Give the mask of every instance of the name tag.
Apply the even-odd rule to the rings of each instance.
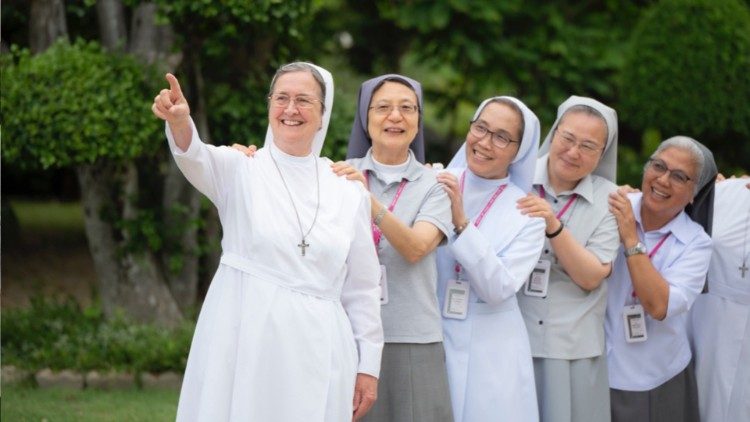
[[[445,293],[445,300],[443,310],[443,315],[445,318],[458,319],[464,320],[467,315],[469,299],[469,282],[461,280],[448,280]]]
[[[380,303],[382,305],[386,305],[388,302],[388,285],[387,281],[386,268],[384,265],[380,265],[381,273],[379,284],[381,288]]]
[[[546,297],[547,295],[548,287],[551,265],[550,261],[540,259],[531,273],[524,287],[523,291],[525,295],[535,297]]]
[[[642,342],[647,340],[647,333],[644,309],[640,304],[631,305],[625,306],[623,313],[623,317],[625,333],[625,338],[628,343]]]

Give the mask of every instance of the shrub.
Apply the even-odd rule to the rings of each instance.
[[[678,134],[688,135],[707,142],[718,155],[736,162],[738,152],[746,157],[750,154],[750,145],[742,140],[750,136],[750,67],[750,11],[747,5],[736,0],[663,0],[653,5],[644,15],[634,30],[621,75],[621,103],[619,109],[623,122],[641,129],[656,128],[660,130],[663,138]],[[738,146],[746,149],[737,151]]]
[[[48,367],[55,370],[72,369],[83,371],[92,370],[114,370],[136,372],[147,372],[184,371],[194,327],[190,322],[173,330],[165,330],[156,326],[132,323],[121,316],[106,321],[101,310],[98,306],[82,308],[72,299],[61,302],[35,297],[28,309],[11,309],[2,311],[2,347],[3,363],[15,365],[30,370],[36,370]]]
[[[3,161],[22,168],[53,168],[93,162],[101,158],[116,160],[130,159],[149,151],[155,151],[160,145],[160,126],[150,110],[154,92],[159,92],[153,84],[160,79],[129,56],[106,53],[97,43],[80,41],[71,45],[63,41],[59,41],[43,53],[32,57],[28,50],[12,48],[13,55],[6,55],[0,62],[2,73],[0,77],[1,86],[0,119],[3,128],[2,139]]]

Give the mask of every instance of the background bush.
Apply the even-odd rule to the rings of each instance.
[[[98,306],[82,308],[73,300],[59,301],[38,297],[33,299],[30,308],[3,310],[1,319],[2,329],[2,348],[3,364],[9,364],[33,371],[45,368],[56,370],[71,369],[82,371],[95,370],[112,370],[134,372],[147,372],[184,371],[194,328],[194,323],[187,323],[173,330],[167,330],[150,325],[132,323],[120,316],[108,321]]]
[[[145,152],[154,151],[162,144],[158,141],[161,127],[149,112],[158,80],[153,71],[136,62],[132,57],[107,53],[95,42],[79,41],[73,44],[60,41],[43,53],[33,57],[26,49],[14,49],[13,57],[4,57],[0,79],[3,89],[0,107],[0,119],[3,123],[2,143],[3,161],[24,168],[51,168],[93,162],[99,158],[128,159],[140,156]]]
[[[713,152],[725,172],[737,167],[747,167],[750,154],[750,57],[750,12],[746,4],[736,0],[664,0],[656,3],[644,13],[634,30],[621,74],[621,103],[618,111],[623,122],[641,130],[658,129],[663,139],[680,134],[688,135],[705,143]]]

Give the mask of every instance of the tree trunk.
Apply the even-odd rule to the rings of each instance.
[[[119,302],[127,311],[129,315],[137,320],[147,322],[154,322],[159,325],[169,327],[176,326],[182,319],[182,315],[163,278],[152,253],[147,249],[140,253],[132,252],[125,254],[123,264],[126,274],[124,282],[120,285]],[[138,172],[133,162],[125,163],[125,170],[122,175],[122,184],[123,188],[121,202],[123,206],[123,220],[130,221],[137,219],[138,213],[135,202],[138,197]],[[130,240],[128,231],[123,230],[123,237],[126,242]]]
[[[152,2],[145,2],[138,5],[134,11],[132,19],[130,45],[129,49],[130,53],[139,58],[143,63],[163,66],[163,71],[173,72],[179,65],[182,60],[182,54],[171,52],[175,37],[170,25],[156,25],[156,19],[157,5]]]
[[[44,51],[50,46],[59,38],[63,38],[67,39],[68,35],[64,5],[62,0],[32,0],[30,8],[29,31],[29,41],[31,52],[37,54]]]
[[[194,222],[199,217],[200,205],[200,195],[186,180],[170,156],[164,183],[164,191],[162,199],[162,206],[167,237],[165,241],[165,249],[161,257],[161,266],[168,286],[179,308],[184,312],[193,308],[198,297],[198,276],[199,270],[197,228]],[[168,54],[174,39],[171,27],[163,25],[157,27],[155,18],[157,10],[156,4],[150,2],[140,3],[134,12],[132,20],[131,38],[129,52],[145,63],[165,63],[176,58]],[[166,68],[165,71],[173,71],[173,68]],[[166,66],[177,65],[177,63],[170,63]]]
[[[119,262],[117,256],[118,244],[114,237],[114,230],[111,222],[104,218],[105,207],[113,205],[109,195],[112,184],[112,169],[99,163],[77,166],[76,171],[81,191],[81,200],[84,213],[85,228],[90,252],[93,259],[101,297],[103,310],[106,316],[110,317],[114,314],[117,307],[119,288],[122,278]]]
[[[98,0],[96,5],[99,29],[102,45],[109,51],[119,51],[124,50],[126,46],[127,36],[125,25],[124,9],[121,0]]]
[[[201,46],[199,41],[193,40],[188,45],[186,56],[187,65],[189,72],[191,104],[196,104],[193,115],[195,120],[196,127],[203,141],[210,142],[210,135],[205,97],[205,88],[200,58],[198,54]],[[207,240],[209,247],[204,262],[206,270],[205,275],[206,279],[200,282],[206,287],[218,267],[221,255],[220,241],[221,235],[221,228],[216,208],[212,205],[204,216],[205,224],[203,234]]]

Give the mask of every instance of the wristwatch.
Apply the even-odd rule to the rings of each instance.
[[[647,253],[647,249],[645,245],[641,242],[637,242],[634,246],[630,248],[626,248],[624,252],[625,257],[628,257],[639,254],[645,254]]]

